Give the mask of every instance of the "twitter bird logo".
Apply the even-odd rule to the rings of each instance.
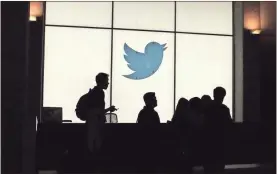
[[[136,51],[130,47],[125,43],[124,45],[124,49],[125,53],[124,57],[127,63],[129,68],[134,71],[132,74],[127,75],[123,75],[124,77],[135,80],[139,80],[147,78],[154,74],[157,71],[161,64],[163,59],[163,52],[167,49],[166,44],[160,44],[156,42],[151,42],[147,44],[143,53]]]

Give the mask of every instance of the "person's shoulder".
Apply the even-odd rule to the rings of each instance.
[[[104,94],[104,91],[101,89],[97,87],[95,87],[91,90],[90,90],[92,94],[98,94],[99,95]]]
[[[92,90],[96,92],[102,91],[103,90],[98,87],[96,85]]]
[[[138,115],[137,122],[137,123],[141,123],[142,119],[143,121],[145,117],[145,109],[143,109],[145,108],[141,109]]]
[[[154,113],[158,116],[159,116],[158,112],[155,110],[154,109]]]
[[[95,91],[95,86],[94,88],[90,88],[88,93],[91,94],[93,94]]]
[[[229,108],[224,104],[223,104],[220,106],[224,109],[229,110]]]
[[[143,114],[145,112],[145,108],[144,108],[140,110],[139,115]]]

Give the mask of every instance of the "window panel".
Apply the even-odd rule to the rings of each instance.
[[[174,75],[174,35],[169,33],[126,31],[115,30],[114,33],[113,65],[112,92],[112,104],[120,109],[117,111],[119,122],[124,123],[135,123],[139,112],[144,106],[143,95],[147,92],[155,92],[158,103],[156,110],[159,114],[161,122],[165,122],[172,118],[173,111]],[[145,48],[148,43],[154,41],[160,44],[166,43],[167,50],[161,51],[159,46],[156,44],[148,45],[146,53]],[[162,51],[164,54],[161,63],[157,71],[155,71],[156,66]],[[130,65],[130,69],[128,66],[123,56],[127,54]],[[124,76],[135,72],[135,75],[128,78]],[[138,80],[134,80],[129,78],[139,78],[144,76],[146,78]],[[148,77],[146,76],[154,70],[154,74]],[[130,48],[124,47],[125,42]],[[132,52],[132,49],[138,52],[136,53]]]
[[[112,17],[112,2],[46,2],[46,25],[63,25],[78,26],[101,27],[111,27]]]
[[[189,32],[202,33],[225,34],[232,35],[232,2],[177,2],[177,22],[176,27],[177,27],[176,31]]]
[[[117,28],[126,28],[137,29],[158,30],[163,30],[174,31],[174,2],[114,2],[114,27]]]
[[[181,96],[190,99],[193,97],[201,97],[205,94],[210,95],[213,99],[213,89],[218,86],[221,86],[225,88],[227,93],[224,102],[229,108],[231,112],[232,110],[232,51],[232,37],[226,36],[215,36],[187,34],[177,34],[177,45],[176,49],[177,53],[176,62],[176,105]]]
[[[111,47],[111,30],[89,29],[55,27],[54,27],[46,27],[45,36],[45,52],[44,79],[43,106],[48,107],[63,107],[63,119],[71,120],[74,122],[81,122],[77,117],[75,113],[76,104],[82,95],[88,92],[89,88],[93,88],[95,85],[95,76],[100,72],[110,73]],[[108,88],[106,92],[106,107],[110,106],[110,89]]]

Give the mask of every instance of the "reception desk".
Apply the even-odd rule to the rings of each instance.
[[[110,166],[117,163],[117,166],[121,165],[125,166],[128,162],[135,161],[142,158],[150,160],[160,161],[158,165],[163,165],[175,167],[172,163],[183,163],[182,159],[185,159],[186,154],[181,154],[178,150],[178,135],[175,128],[170,124],[161,124],[155,127],[147,128],[141,126],[137,124],[106,124],[104,127],[104,133],[103,154],[101,158],[103,158],[105,165]],[[59,168],[66,158],[74,157],[71,160],[72,165],[76,165],[81,158],[86,146],[85,140],[86,134],[86,129],[85,124],[66,123],[62,124],[42,124],[38,125],[37,138],[37,169],[55,169]],[[226,147],[225,154],[226,164],[239,164],[262,163],[272,159],[269,145],[270,141],[265,132],[263,126],[255,124],[243,124],[235,123],[231,128],[225,143]],[[142,150],[146,146],[152,148],[151,152],[148,154],[142,154],[141,148]]]

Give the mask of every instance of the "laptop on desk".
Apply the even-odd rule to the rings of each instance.
[[[62,107],[43,107],[42,112],[41,119],[42,123],[62,123],[63,119],[62,121]]]

